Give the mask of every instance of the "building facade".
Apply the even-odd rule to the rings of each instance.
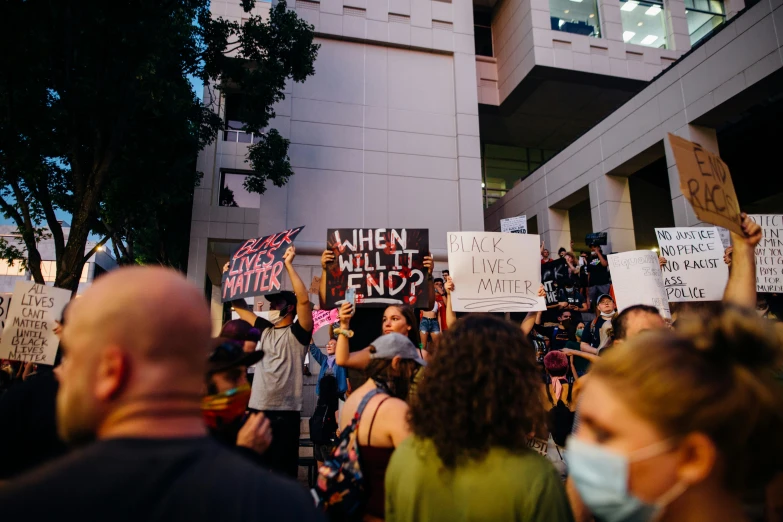
[[[95,278],[108,271],[116,268],[117,264],[113,257],[104,249],[95,253],[84,266],[80,280],[77,294],[82,294]],[[33,281],[32,276],[29,270],[24,269],[20,261],[15,261],[10,264],[3,259],[0,263],[0,294],[12,294],[18,281]],[[42,259],[41,268],[45,282],[53,285],[56,274],[56,258],[54,241],[50,239],[45,239],[38,243],[38,249]],[[0,225],[0,237],[23,252],[25,251],[24,244],[17,232],[16,226],[8,225]],[[97,242],[88,241],[85,248],[85,254],[91,251]],[[67,225],[63,227],[63,233],[66,241],[70,230]]]
[[[313,25],[320,48],[312,77],[302,84],[289,84],[271,125],[290,141],[289,157],[295,174],[284,187],[269,187],[264,196],[246,193],[241,184],[249,169],[244,157],[254,137],[241,131],[232,114],[232,97],[205,86],[204,97],[228,122],[217,141],[200,153],[197,167],[204,175],[193,202],[188,277],[212,296],[216,321],[220,318],[219,289],[221,268],[241,241],[301,225],[306,227],[297,239],[297,268],[307,284],[320,273],[319,258],[324,247],[327,227],[429,227],[432,254],[445,269],[447,230],[498,230],[499,218],[528,212],[533,226],[557,243],[567,236],[549,199],[553,191],[542,176],[552,170],[560,188],[583,177],[582,165],[566,164],[557,172],[552,163],[563,157],[562,150],[586,132],[595,134],[595,125],[649,90],[649,81],[667,71],[700,40],[744,8],[741,0],[532,0],[291,0],[289,8]],[[212,0],[212,14],[239,22],[244,15],[239,0]],[[604,179],[596,206],[619,199]],[[599,213],[597,230],[621,228],[613,221],[605,227]],[[256,3],[257,14],[268,13],[270,4]],[[599,190],[598,177],[582,184]]]

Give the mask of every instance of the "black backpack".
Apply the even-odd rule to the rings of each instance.
[[[555,404],[550,392],[549,385],[546,388],[548,400],[553,406],[548,413],[548,427],[554,441],[559,446],[564,447],[567,437],[571,434],[573,427],[575,415],[563,401],[562,398]],[[571,404],[573,384],[569,384],[567,395],[567,402]]]

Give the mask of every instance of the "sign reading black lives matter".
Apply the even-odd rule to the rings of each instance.
[[[59,344],[59,340],[54,332],[55,322],[61,319],[63,309],[72,297],[70,291],[30,282],[17,282],[15,288],[11,305],[6,318],[0,348],[0,358],[49,365],[53,365]]]
[[[414,306],[426,306],[429,298],[426,270],[423,263],[429,252],[429,231],[425,229],[390,229],[343,228],[327,230],[327,249],[334,251],[335,259],[327,268],[326,293],[326,308],[338,306],[344,301],[346,288],[352,287],[356,289],[356,306],[373,306],[378,307],[402,303]]]
[[[281,281],[280,277],[284,269],[283,257],[288,247],[292,245],[294,240],[304,227],[298,227],[256,239],[247,239],[231,257],[229,268],[223,275],[222,282],[222,301],[226,302],[256,296],[275,293],[281,291]]]
[[[566,260],[562,258],[546,263],[540,265],[541,275],[541,281],[544,287],[546,294],[546,303],[548,306],[558,303],[557,294],[559,289],[564,287],[565,282],[569,278],[568,265]]]
[[[541,282],[540,259],[540,236],[511,233],[483,232],[448,232],[448,257],[450,274],[455,284],[455,290],[451,293],[453,310],[468,312],[514,312],[546,310],[545,298],[537,296]]]

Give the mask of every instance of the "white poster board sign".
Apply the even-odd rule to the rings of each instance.
[[[639,250],[608,255],[607,259],[611,273],[616,303],[619,311],[634,305],[644,304],[656,307],[664,318],[671,319],[671,314],[668,302],[667,293],[656,253],[648,250]]]
[[[53,365],[58,347],[59,341],[54,332],[55,322],[61,319],[62,311],[71,298],[71,291],[31,282],[17,282],[0,343],[0,359],[8,359],[41,364]]]
[[[503,219],[500,220],[501,230],[502,233],[510,233],[527,234],[527,220],[525,215],[521,216]]]
[[[706,301],[722,301],[729,274],[728,268],[723,259],[724,249],[716,227],[678,227],[674,228],[655,228],[661,255],[668,261],[661,269],[669,302]]]
[[[755,249],[757,292],[768,293],[783,292],[783,215],[750,215],[749,217],[762,228],[762,239]]]
[[[718,231],[724,249],[731,247],[731,237],[730,232],[728,229],[721,227],[716,227]]]
[[[451,294],[453,311],[470,312],[514,312],[546,310],[545,298],[537,296],[541,284],[540,237],[535,235],[488,232],[449,232],[447,236],[449,269],[455,284],[455,291]]]

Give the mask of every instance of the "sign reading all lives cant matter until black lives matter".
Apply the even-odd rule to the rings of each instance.
[[[61,319],[62,311],[71,298],[71,291],[29,282],[17,282],[0,343],[0,359],[6,359],[50,365],[54,364],[59,342],[54,330],[56,321]]]
[[[537,296],[541,283],[540,236],[509,233],[483,232],[448,232],[447,237],[449,269],[455,284],[455,289],[451,296],[453,310],[467,312],[514,312],[546,310],[545,298]]]
[[[728,268],[723,259],[724,251],[718,231],[715,227],[655,228],[661,254],[668,262],[661,268],[669,302],[702,301],[721,301],[728,281]]]
[[[656,253],[648,250],[639,250],[608,255],[607,259],[612,276],[613,287],[617,305],[619,311],[634,305],[644,304],[656,307],[664,318],[670,319],[671,315],[668,302],[667,293]]]
[[[783,292],[783,215],[750,215],[749,217],[762,228],[762,239],[755,249],[757,292],[768,293]]]

